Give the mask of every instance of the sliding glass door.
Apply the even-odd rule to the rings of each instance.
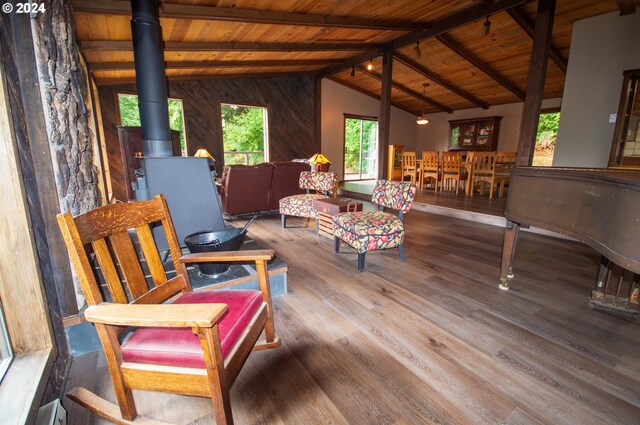
[[[359,180],[374,179],[377,177],[378,157],[378,124],[375,118],[351,116],[345,116],[344,155],[344,176],[345,180]]]

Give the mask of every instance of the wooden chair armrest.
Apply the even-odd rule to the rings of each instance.
[[[104,302],[97,305],[88,307],[84,314],[85,318],[91,322],[119,326],[160,327],[201,327],[210,328],[217,322],[228,309],[227,304],[155,304],[151,305],[141,304],[121,304]]]
[[[268,261],[272,259],[275,254],[275,250],[271,249],[264,249],[260,250],[228,251],[216,252],[194,253],[184,255],[178,259],[182,263],[209,262],[232,262],[255,261],[261,260]]]

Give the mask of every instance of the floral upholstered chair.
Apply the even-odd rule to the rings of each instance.
[[[335,173],[329,172],[304,171],[300,173],[299,188],[307,190],[306,194],[293,195],[280,199],[279,204],[279,211],[281,215],[281,224],[283,228],[286,227],[286,216],[291,216],[311,218],[316,218],[317,214],[313,206],[313,199],[329,198],[328,193],[332,193],[335,198],[337,195],[337,178]],[[310,192],[315,190],[315,194]]]
[[[338,253],[341,240],[358,251],[358,271],[364,271],[365,261],[365,255],[367,251],[387,249],[398,247],[402,262],[406,260],[403,249],[404,231],[403,217],[411,208],[417,188],[414,183],[385,180],[378,180],[376,184],[372,196],[372,203],[379,205],[379,211],[365,211],[341,213],[333,217],[334,245],[334,251]],[[385,207],[393,209],[398,211],[398,216],[383,211]]]

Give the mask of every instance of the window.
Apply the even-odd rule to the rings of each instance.
[[[120,113],[121,125],[126,126],[140,126],[140,118],[138,106],[138,95],[118,94],[119,107]],[[180,132],[180,137],[181,151],[183,156],[187,156],[187,151],[186,138],[184,128],[184,122],[183,103],[181,99],[175,99],[169,98],[168,101],[170,129]]]
[[[377,175],[378,143],[378,124],[375,118],[345,116],[344,155],[344,176],[345,180],[354,180],[375,179]]]
[[[267,108],[263,107],[229,104],[222,103],[221,107],[222,125],[222,133],[224,152],[224,162],[229,165],[234,164],[254,165],[263,162],[268,162],[268,121]]]
[[[532,166],[552,166],[555,149],[555,144],[557,135],[560,116],[559,110],[556,109],[552,110],[545,110],[540,114]]]
[[[13,353],[11,347],[9,339],[8,332],[4,319],[4,314],[2,309],[2,305],[0,303],[0,381],[1,381],[10,364],[13,357]]]

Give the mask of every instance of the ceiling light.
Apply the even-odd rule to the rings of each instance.
[[[488,15],[486,16],[486,20],[483,24],[483,33],[482,31],[483,36],[485,36],[489,35],[491,24],[490,20]]]
[[[416,47],[415,45],[414,50],[416,54],[417,58],[420,58],[422,54],[419,44],[419,42],[416,42]]]
[[[423,96],[422,107],[422,111],[421,115],[417,117],[416,123],[419,125],[424,125],[428,124],[430,120],[428,119],[426,114],[424,110],[425,108],[425,104],[424,100],[426,92],[426,88],[429,84],[424,82],[423,87]]]
[[[367,64],[366,68],[368,71],[372,71],[374,69],[374,65],[372,61],[372,58],[368,64]]]
[[[355,76],[355,66],[352,66],[352,69],[350,73],[350,76],[353,77]]]

